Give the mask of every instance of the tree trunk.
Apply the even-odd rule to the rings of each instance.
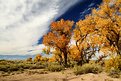
[[[67,64],[67,52],[66,51],[62,52],[64,53],[64,65],[66,68]]]
[[[78,62],[78,66],[80,63],[82,67],[83,64],[83,54],[82,56],[83,53],[80,49],[77,43],[78,43],[79,40],[77,40],[76,43],[77,48],[80,53],[80,59],[82,59]]]
[[[59,64],[62,65],[63,61],[62,57],[63,56],[59,55],[60,61],[59,59]]]

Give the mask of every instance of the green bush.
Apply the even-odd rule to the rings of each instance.
[[[25,69],[42,69],[48,66],[47,63],[41,63],[35,64],[31,62],[17,61],[12,61],[4,60],[0,60],[0,71],[8,72],[19,71],[23,71]]]
[[[69,61],[71,62],[67,65],[72,68],[76,65],[77,65],[77,62],[75,61]]]
[[[121,72],[121,56],[119,55],[115,56],[117,57],[112,56],[109,60],[105,60],[105,71],[109,72],[111,68],[114,68],[116,70],[120,70]]]
[[[28,69],[44,69],[46,67],[43,65],[33,65]]]
[[[7,72],[8,70],[8,66],[4,65],[0,65],[0,71],[2,71]]]
[[[31,64],[25,64],[21,67],[23,67],[23,69],[31,69],[29,68],[33,65]]]
[[[19,65],[11,64],[13,65],[0,65],[0,71],[9,72],[17,71],[21,71],[25,69],[21,68]]]
[[[74,74],[77,75],[89,73],[98,73],[102,72],[102,69],[100,65],[96,64],[85,64],[81,66],[75,66],[74,69]]]
[[[110,76],[113,78],[119,78],[120,76],[120,70],[112,68],[111,68],[108,74]]]
[[[19,70],[19,66],[17,65],[11,65],[8,67],[8,71],[11,71],[9,72],[14,71],[18,71]]]
[[[55,65],[51,64],[53,65],[48,65],[47,69],[48,71],[57,72],[65,69],[64,68],[64,67],[60,65]]]
[[[6,65],[15,64],[15,61],[9,60],[0,60],[0,65]]]

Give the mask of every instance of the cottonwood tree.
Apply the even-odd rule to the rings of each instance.
[[[92,22],[93,17],[92,16],[88,16],[84,19],[86,20],[80,20],[80,21],[76,23],[76,27],[74,31],[74,38],[76,41],[76,45],[80,53],[80,59],[81,59],[79,63],[82,65],[83,63],[88,62],[89,62],[89,61],[92,57],[96,51],[96,47],[99,46],[100,43],[98,43],[103,41],[100,39],[100,41],[97,39],[100,37],[99,36],[95,34],[97,33],[99,33],[95,31],[94,26],[95,28],[95,23]],[[99,37],[98,38],[97,38],[95,37]]]
[[[67,57],[69,46],[68,45],[70,41],[72,32],[72,29],[74,22],[69,20],[65,20],[61,19],[61,20],[56,22],[52,22],[50,26],[50,32],[49,32],[45,35],[43,37],[43,44],[45,44],[47,46],[54,48],[56,50],[60,51],[64,57],[64,64],[66,67],[67,63]]]
[[[80,21],[76,23],[76,27],[74,31],[74,37],[76,41],[76,45],[80,53],[81,65],[84,62],[88,62],[88,60],[92,58],[92,57],[95,53],[95,52],[100,50],[101,49],[105,48],[105,47],[109,49],[109,51],[117,52],[117,54],[120,54],[121,48],[121,0],[103,0],[103,2],[99,7],[98,9],[94,9],[92,10],[92,14],[88,15],[84,20],[80,20]],[[103,52],[105,52],[104,50]]]
[[[98,33],[99,31],[107,40],[111,47],[115,47],[117,50],[117,52],[120,52],[121,50],[121,0],[104,0],[103,4],[99,7],[99,10],[97,10],[93,9],[92,14],[93,17],[94,15],[94,21],[96,21],[95,24],[96,22],[96,26],[94,26],[98,29]]]

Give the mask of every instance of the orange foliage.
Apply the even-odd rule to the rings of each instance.
[[[50,52],[50,47],[47,47],[42,49],[44,53],[49,54]]]
[[[43,43],[48,46],[51,46],[57,48],[65,48],[68,44],[70,42],[71,34],[72,27],[74,23],[73,21],[68,21],[70,20],[64,21],[62,18],[61,20],[56,22],[52,22],[51,27],[51,32],[50,32],[46,35],[44,35],[43,39]]]
[[[91,48],[95,48],[95,46],[99,46],[100,48],[107,47],[111,50],[108,51],[117,52],[119,50],[121,50],[121,44],[120,46],[121,42],[120,40],[121,32],[120,34],[121,30],[121,16],[120,18],[121,10],[120,12],[121,8],[120,6],[121,0],[116,0],[118,1],[111,0],[113,1],[109,0],[102,0],[104,1],[102,5],[100,5],[98,10],[94,9],[92,10],[92,14],[87,16],[86,17],[84,20],[80,20],[80,21],[76,23],[76,29],[74,31],[74,37],[77,43],[77,45],[81,50],[81,48],[79,47],[84,46],[85,49],[88,48],[89,45]],[[113,49],[112,47],[113,45]],[[114,1],[114,4],[113,2]]]
[[[40,62],[42,58],[43,57],[39,54],[37,54],[34,59],[34,62]]]
[[[70,49],[70,58],[72,58],[72,60],[77,61],[81,60],[80,59],[80,53],[76,46],[72,46]]]
[[[81,20],[76,23],[76,27],[74,30],[74,40],[76,40],[76,46],[74,46],[69,49],[69,47],[68,45],[70,41],[71,37],[72,27],[74,23],[73,21],[69,21],[69,20],[66,21],[62,19],[60,21],[54,22],[51,23],[50,32],[43,36],[43,43],[44,44],[47,46],[52,47],[57,51],[59,50],[61,53],[61,58],[65,57],[64,58],[65,63],[67,63],[67,54],[69,54],[68,51],[70,51],[70,55],[72,59],[76,60],[80,59],[84,61],[85,60],[88,62],[89,59],[93,56],[97,49],[105,53],[106,54],[109,52],[107,51],[118,53],[120,52],[121,54],[121,0],[103,0],[103,2],[99,7],[98,9],[92,9],[92,14],[86,16],[84,20]],[[52,57],[55,58],[60,58],[58,57]],[[56,55],[57,56],[60,54]],[[88,60],[87,58],[88,56]]]
[[[70,41],[71,37],[72,27],[74,23],[73,21],[66,20],[66,21],[62,19],[60,21],[54,22],[51,23],[51,28],[50,26],[51,31],[45,35],[44,34],[43,40],[43,44],[45,44],[47,46],[54,47],[52,48],[58,49],[64,54],[65,66],[67,63],[67,57],[68,45]]]

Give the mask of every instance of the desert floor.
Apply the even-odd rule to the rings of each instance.
[[[22,72],[24,73],[15,72],[17,73],[12,73],[8,75],[0,73],[0,81],[121,81],[121,78],[112,78],[110,77],[104,72],[97,74],[87,73],[89,74],[77,75],[77,76],[73,74],[73,71],[68,69],[68,70],[63,71],[59,72],[46,72],[42,70],[38,70],[40,69],[36,70],[29,70]]]

